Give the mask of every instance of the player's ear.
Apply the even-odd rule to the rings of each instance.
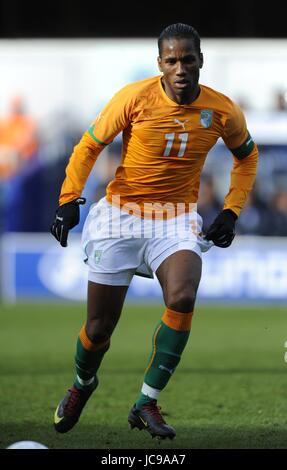
[[[162,71],[161,62],[161,58],[159,55],[157,58],[158,66],[159,69],[161,73]]]
[[[200,66],[198,67],[202,68],[203,66],[204,61],[203,56],[204,55],[200,52],[199,56],[200,62]]]

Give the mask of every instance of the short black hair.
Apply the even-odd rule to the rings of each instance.
[[[188,38],[193,39],[196,48],[199,54],[201,53],[200,41],[200,37],[198,33],[195,28],[189,25],[181,23],[177,23],[168,26],[162,31],[158,39],[158,43],[159,55],[161,55],[162,43],[165,40],[175,38],[179,39],[184,38]]]

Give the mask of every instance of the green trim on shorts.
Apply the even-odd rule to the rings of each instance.
[[[155,277],[151,274],[152,275],[146,274],[139,272],[136,271],[135,274],[136,275],[140,277],[149,278],[149,279],[153,279]]]

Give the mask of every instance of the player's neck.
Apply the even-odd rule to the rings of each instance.
[[[194,89],[183,92],[182,91],[177,93],[176,92],[175,90],[164,83],[164,80],[162,80],[162,86],[164,91],[169,98],[173,101],[180,105],[189,104],[196,100],[200,93],[200,88],[198,84],[197,85]]]

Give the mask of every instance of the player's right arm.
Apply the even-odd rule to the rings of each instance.
[[[98,156],[105,146],[112,142],[116,135],[117,135],[130,124],[133,101],[129,90],[129,86],[127,86],[114,95],[114,96],[97,117],[90,127],[84,134],[79,143],[74,149],[66,169],[66,177],[62,186],[59,201],[61,205],[81,196],[82,191],[89,175]]]
[[[125,87],[116,94],[99,114],[96,119],[89,128],[83,135],[79,143],[75,146],[66,169],[66,176],[62,185],[59,200],[59,206],[56,212],[54,221],[51,228],[51,232],[62,246],[67,246],[68,231],[79,223],[79,204],[85,203],[84,199],[81,195],[88,177],[99,155],[105,146],[112,142],[115,136],[128,126],[131,118],[132,102],[129,91],[129,87]]]

